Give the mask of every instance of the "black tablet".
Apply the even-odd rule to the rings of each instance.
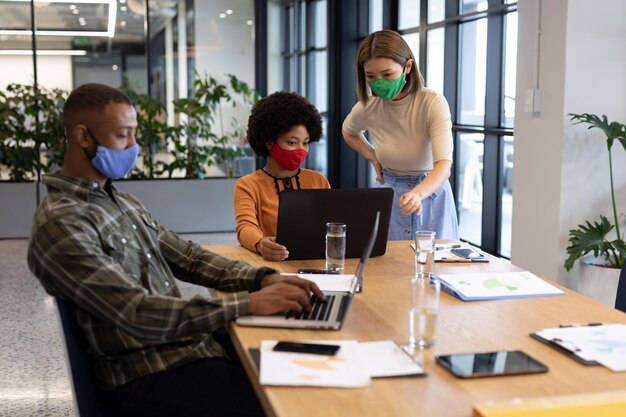
[[[548,367],[520,350],[513,350],[511,351],[501,351],[478,353],[457,354],[436,356],[437,362],[456,376],[460,378],[471,378],[493,376],[500,376],[539,373],[543,373],[548,371]]]

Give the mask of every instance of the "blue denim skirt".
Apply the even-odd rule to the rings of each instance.
[[[437,190],[428,197],[422,201],[422,215],[418,217],[417,212],[408,215],[402,214],[398,199],[424,180],[428,174],[424,174],[417,176],[400,176],[383,169],[384,184],[375,183],[377,187],[393,188],[394,192],[388,238],[390,240],[413,240],[415,232],[419,230],[436,231],[436,239],[459,239],[457,214],[453,194],[448,180]]]

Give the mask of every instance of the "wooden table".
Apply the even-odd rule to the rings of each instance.
[[[422,354],[423,365],[428,373],[426,378],[412,377],[373,379],[369,387],[354,389],[275,387],[260,387],[258,371],[248,352],[248,348],[258,348],[262,339],[284,340],[351,339],[362,341],[393,340],[404,344],[408,339],[409,284],[414,270],[414,253],[407,242],[396,241],[389,243],[385,256],[370,259],[364,275],[364,291],[356,296],[344,327],[339,331],[321,331],[242,327],[234,324],[230,328],[232,339],[268,416],[385,416],[472,416],[472,404],[489,400],[504,400],[514,398],[620,390],[626,388],[626,373],[615,373],[600,366],[588,367],[529,337],[529,333],[545,327],[554,327],[561,323],[598,322],[626,322],[626,315],[567,289],[567,296],[473,302],[463,302],[442,291],[436,347]],[[464,380],[456,378],[434,362],[434,354],[486,351],[501,349],[522,349],[548,366],[550,371],[545,374]],[[211,246],[209,250],[257,265],[267,265],[285,272],[293,272],[299,267],[323,268],[323,260],[271,263],[238,246]],[[435,273],[512,271],[520,269],[503,260],[491,258],[491,262],[470,264],[435,264]],[[356,269],[357,259],[348,259],[345,265],[348,273]]]

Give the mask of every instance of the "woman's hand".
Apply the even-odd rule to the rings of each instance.
[[[419,192],[414,189],[409,191],[403,195],[399,198],[399,204],[402,210],[402,213],[406,215],[410,214],[416,211],[418,215],[422,215],[422,197]]]
[[[380,184],[384,184],[384,180],[382,174],[382,166],[376,156],[375,148],[368,142],[362,132],[357,135],[353,135],[348,133],[342,129],[342,134],[347,144],[353,149],[363,156],[372,164],[376,174],[376,179]]]
[[[370,161],[375,171],[376,175],[376,181],[380,183],[381,185],[384,184],[384,179],[382,173],[382,165],[375,156]]]
[[[256,248],[257,253],[261,255],[265,260],[274,261],[282,261],[288,258],[289,253],[286,247],[277,243],[275,237],[264,237],[257,243]]]

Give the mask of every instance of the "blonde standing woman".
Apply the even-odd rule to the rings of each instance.
[[[407,43],[396,31],[382,30],[368,35],[361,43],[356,59],[358,101],[344,121],[342,131],[345,142],[367,159],[375,169],[378,186],[393,188],[394,195],[389,232],[389,240],[401,240],[412,239],[416,230],[431,230],[437,232],[437,239],[458,239],[458,224],[454,199],[448,179],[451,172],[453,145],[450,110],[445,98],[440,94],[425,87],[414,57]],[[374,144],[369,143],[363,133],[368,130]]]

